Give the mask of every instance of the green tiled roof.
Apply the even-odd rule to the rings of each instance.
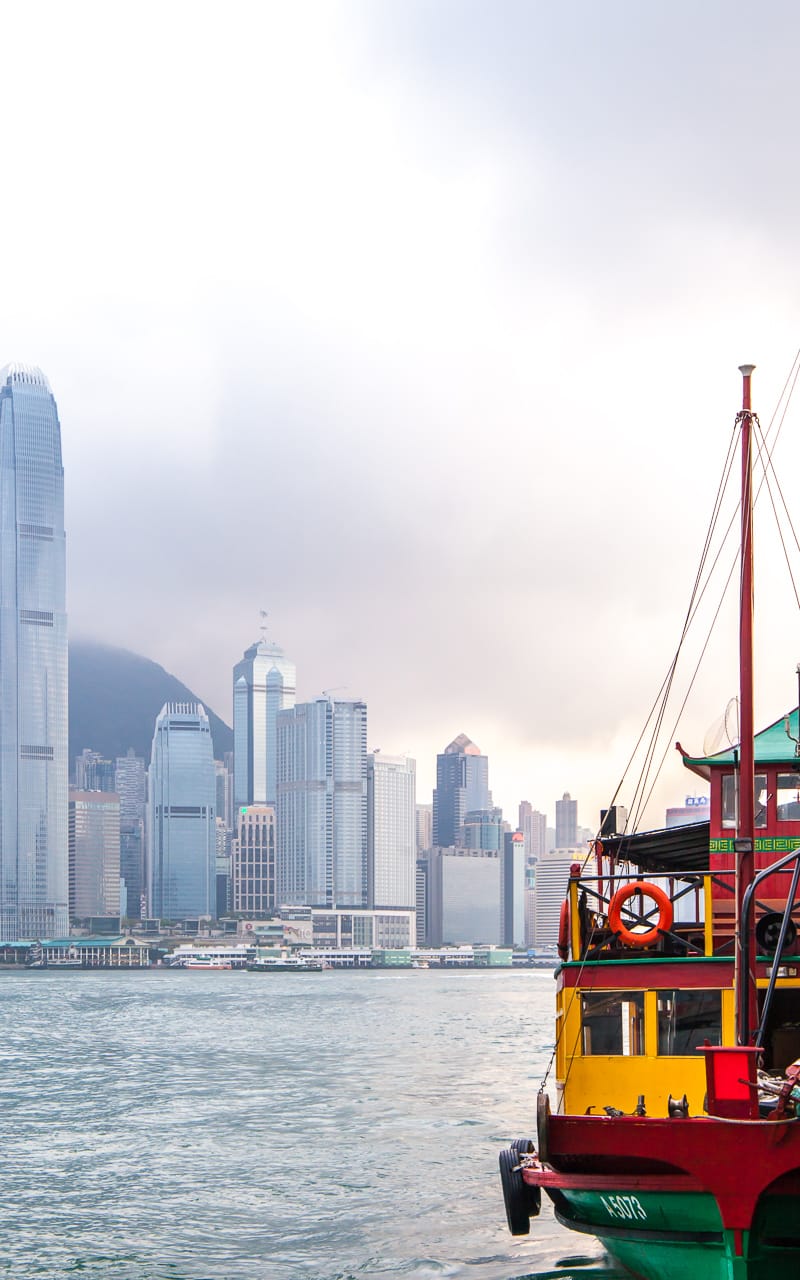
[[[784,716],[756,735],[754,741],[756,765],[772,763],[795,763],[800,765],[800,758],[795,754],[796,746],[796,739],[800,734],[800,715],[797,708],[789,714],[789,736],[786,731]],[[688,766],[722,766],[735,764],[738,759],[738,749],[730,748],[714,755],[699,757],[684,756],[684,763]]]

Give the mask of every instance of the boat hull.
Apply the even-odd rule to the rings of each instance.
[[[777,1196],[767,1198],[752,1230],[724,1229],[715,1199],[709,1193],[645,1194],[626,1191],[623,1183],[618,1193],[577,1191],[551,1192],[557,1218],[564,1227],[595,1236],[618,1264],[640,1280],[779,1280],[800,1275],[800,1224],[796,1218],[797,1202],[790,1197]],[[635,1216],[624,1221],[627,1211]]]
[[[781,1280],[800,1275],[800,1123],[794,1120],[735,1122],[702,1118],[663,1120],[630,1117],[549,1116],[539,1139],[546,1158],[521,1155],[521,1177],[529,1189],[545,1190],[553,1202],[558,1220],[569,1229],[595,1236],[619,1265],[641,1280]]]

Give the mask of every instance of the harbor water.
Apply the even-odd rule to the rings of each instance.
[[[612,1276],[596,1241],[561,1229],[546,1203],[528,1238],[513,1239],[506,1228],[497,1168],[498,1151],[514,1137],[533,1135],[537,1087],[553,1050],[553,972],[426,971],[263,975],[235,972],[0,972],[0,1100],[3,1140],[0,1276],[132,1280],[430,1280],[509,1280],[532,1275]]]

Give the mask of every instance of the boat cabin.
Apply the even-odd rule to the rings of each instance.
[[[598,842],[589,865],[574,864],[561,922],[556,1069],[562,1111],[572,1114],[607,1110],[665,1116],[687,1098],[689,1114],[702,1114],[706,1082],[702,1048],[706,1042],[732,1047],[736,1044],[735,945],[735,886],[739,856],[737,751],[732,749],[707,757],[692,757],[681,750],[684,764],[710,786],[710,820],[664,831],[611,836]],[[755,878],[745,927],[755,935],[759,1031],[763,1068],[779,1077],[800,1055],[800,888],[800,770],[798,713],[797,709],[755,736]]]

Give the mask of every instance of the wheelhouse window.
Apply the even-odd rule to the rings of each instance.
[[[659,991],[657,1003],[658,1051],[660,1055],[693,1055],[696,1048],[704,1044],[707,1039],[712,1045],[721,1043],[722,1033],[722,1000],[720,991],[698,990],[673,991]]]
[[[737,824],[738,775],[734,773],[722,775],[722,827],[736,828]],[[755,826],[759,828],[767,827],[767,777],[763,774],[757,774],[755,778],[754,795],[754,804]],[[799,776],[796,783],[800,783]]]
[[[800,821],[800,772],[778,773],[776,790],[777,808],[777,817],[779,821]]]
[[[609,1055],[620,1056],[641,1055],[644,1051],[644,993],[640,991],[630,992],[594,992],[584,994],[582,998],[582,1021],[583,1053],[587,1055]]]

